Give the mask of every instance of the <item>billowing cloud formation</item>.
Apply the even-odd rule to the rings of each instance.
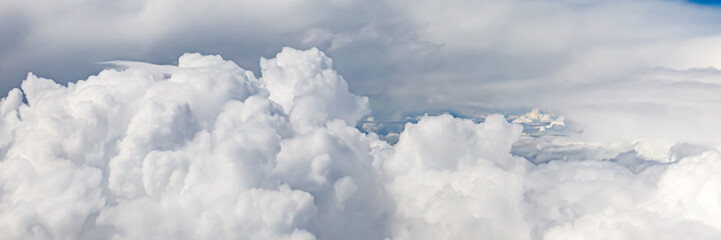
[[[350,94],[344,80],[332,70],[330,59],[316,49],[304,52],[286,48],[276,58],[262,62],[264,79],[257,80],[253,74],[218,56],[184,55],[178,60],[178,66],[156,66],[118,62],[128,66],[125,70],[107,70],[86,80],[64,86],[30,75],[19,90],[13,90],[2,103],[3,121],[2,201],[2,239],[48,238],[55,239],[141,238],[186,239],[285,239],[346,238],[343,234],[356,233],[359,239],[384,234],[376,231],[385,206],[381,183],[371,167],[370,138],[350,126],[369,110],[367,99]]]
[[[522,137],[522,127],[494,114],[481,123],[445,115],[423,117],[416,123],[408,123],[394,146],[386,143],[373,133],[362,133],[353,125],[370,110],[367,98],[351,94],[344,79],[333,69],[332,61],[317,49],[302,51],[286,47],[274,59],[261,59],[261,78],[218,56],[184,54],[173,67],[131,62],[114,62],[122,68],[101,71],[98,75],[65,86],[30,74],[19,89],[14,89],[0,103],[0,149],[3,156],[0,167],[0,239],[446,239],[636,239],[719,238],[721,152],[714,150],[697,151],[679,144],[671,161],[650,161],[633,154],[622,154],[612,159],[553,159],[536,165],[511,153],[512,145]],[[534,112],[523,121],[554,120]]]

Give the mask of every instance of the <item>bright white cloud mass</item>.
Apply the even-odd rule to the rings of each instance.
[[[721,239],[721,50],[721,8],[678,0],[612,1],[437,1],[433,0],[331,1],[308,0],[286,1],[9,1],[0,1],[0,90],[6,93],[0,101],[0,239],[520,239]]]

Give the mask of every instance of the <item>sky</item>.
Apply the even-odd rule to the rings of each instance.
[[[716,37],[719,32],[719,10],[713,7],[678,1],[486,1],[469,4],[462,1],[443,2],[425,1],[415,4],[408,1],[334,1],[302,0],[290,2],[274,1],[261,3],[216,1],[209,3],[195,1],[175,2],[158,0],[114,2],[104,1],[4,1],[0,6],[3,18],[0,52],[0,90],[4,93],[19,85],[29,72],[61,82],[76,81],[97,73],[105,67],[101,62],[117,60],[140,61],[171,65],[183,53],[219,54],[258,74],[259,57],[271,57],[286,46],[302,49],[317,47],[334,59],[335,67],[346,77],[353,92],[370,97],[374,112],[383,118],[435,110],[462,110],[472,113],[480,109],[496,111],[544,105],[546,97],[536,89],[545,87],[555,89],[591,82],[617,81],[639,71],[658,67],[683,70],[718,66]]]
[[[0,0],[0,239],[478,239],[716,239],[721,237],[721,139],[721,93],[721,8],[713,1],[649,0],[638,1],[420,0],[167,1],[42,0],[38,1]]]
[[[716,5],[721,4],[721,2],[712,0],[691,0],[690,2],[699,4],[704,5]]]

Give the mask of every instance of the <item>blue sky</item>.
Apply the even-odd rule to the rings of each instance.
[[[690,0],[690,2],[706,5],[720,5],[721,3],[721,1],[715,0]]]

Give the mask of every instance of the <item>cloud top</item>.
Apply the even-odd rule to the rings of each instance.
[[[19,89],[13,89],[0,103],[0,238],[7,239],[363,239],[572,239],[582,236],[589,239],[638,239],[713,238],[721,236],[717,217],[721,154],[716,150],[676,144],[669,151],[678,153],[671,162],[650,161],[632,151],[612,158],[554,159],[535,164],[510,152],[523,133],[523,127],[495,114],[478,123],[446,114],[422,117],[417,123],[407,123],[396,145],[390,145],[373,133],[363,133],[353,126],[369,110],[368,99],[350,93],[346,82],[332,67],[332,61],[316,48],[303,51],[285,47],[274,59],[262,59],[260,78],[219,56],[195,54],[181,55],[176,66],[163,66],[133,62],[113,62],[122,68],[105,70],[84,80],[64,85],[30,74]],[[564,119],[536,111],[519,120],[553,125]]]

